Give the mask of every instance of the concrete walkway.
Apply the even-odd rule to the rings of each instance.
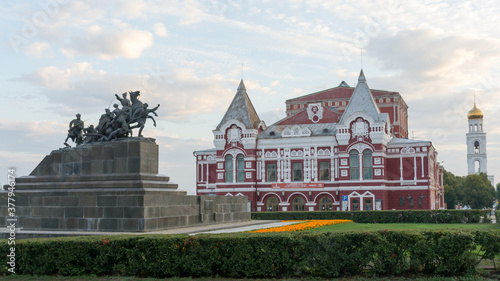
[[[108,235],[131,234],[135,235],[158,234],[184,234],[195,235],[205,233],[226,233],[241,232],[266,228],[275,227],[297,223],[295,222],[282,222],[279,220],[251,220],[247,221],[212,225],[205,225],[181,228],[176,228],[158,231],[148,232],[100,232],[78,231],[42,231],[16,230],[15,235],[16,239],[22,239],[42,237],[80,236],[99,235]],[[9,230],[5,227],[0,228],[0,239],[7,239],[10,235]]]

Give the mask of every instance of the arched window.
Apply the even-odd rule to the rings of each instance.
[[[319,201],[319,210],[322,211],[332,211],[332,201],[330,197],[326,196],[322,197],[321,197]]]
[[[237,156],[237,182],[244,182],[244,156],[241,154]]]
[[[274,212],[279,210],[279,202],[277,198],[273,196],[268,199],[267,198],[266,205],[266,210],[270,212]]]
[[[370,210],[374,209],[372,207],[372,200],[370,199],[365,199],[364,202],[364,209],[366,210]]]
[[[299,197],[295,197],[292,202],[292,210],[295,211],[304,211],[305,209],[305,202],[304,198],[297,196]]]
[[[474,168],[475,172],[480,173],[481,171],[480,166],[480,162],[479,160],[475,160],[474,163]]]
[[[357,199],[353,199],[352,202],[352,210],[354,211],[358,211],[359,209],[359,200]]]
[[[232,155],[227,155],[225,158],[225,182],[233,182],[233,159]]]
[[[474,144],[474,152],[475,154],[479,154],[480,146],[479,141],[475,141]]]
[[[369,150],[367,149],[363,151],[363,179],[373,179],[372,166],[372,152]]]
[[[353,180],[359,180],[359,154],[357,150],[352,150],[350,153],[350,179]]]

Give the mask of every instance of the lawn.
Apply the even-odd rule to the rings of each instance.
[[[357,223],[351,222],[353,223],[346,223],[331,225],[313,229],[306,231],[319,232],[330,232],[350,230],[355,230],[359,231],[368,230],[366,231],[373,230],[428,230],[451,229],[467,229],[484,230],[488,230],[495,229],[500,230],[500,224],[435,224],[413,223],[404,223],[382,224],[377,224]]]

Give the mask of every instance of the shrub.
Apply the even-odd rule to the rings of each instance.
[[[306,211],[298,212],[291,211],[283,212],[255,212],[251,214],[252,219],[259,220],[300,220],[323,219],[349,219],[359,223],[488,223],[483,218],[487,217],[488,210],[385,210],[383,211],[318,211],[310,212]]]
[[[443,230],[441,231],[372,231],[360,232],[348,231],[337,233],[235,233],[231,234],[190,236],[184,235],[144,235],[138,236],[124,235],[20,240],[16,242],[16,273],[36,275],[83,275],[90,274],[99,275],[148,276],[164,278],[173,277],[210,277],[217,276],[229,278],[278,278],[312,276],[328,278],[366,274],[371,275],[402,275],[420,273],[446,275],[460,275],[472,273],[481,259],[492,259],[500,253],[500,231]],[[4,242],[0,247],[1,252],[6,253],[11,246]],[[4,268],[7,261],[6,254],[0,260]]]

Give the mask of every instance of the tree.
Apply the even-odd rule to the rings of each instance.
[[[500,183],[497,183],[496,190],[496,198],[500,200]]]
[[[491,183],[488,179],[486,174],[482,173],[478,175],[468,175],[464,180],[462,189],[463,195],[463,199],[462,203],[469,206],[473,209],[479,209],[491,207],[496,197],[495,190]]]
[[[463,196],[462,187],[463,177],[456,176],[452,173],[444,169],[443,179],[444,193],[444,199],[447,205],[447,209],[455,209],[455,207],[458,203],[462,202]]]

